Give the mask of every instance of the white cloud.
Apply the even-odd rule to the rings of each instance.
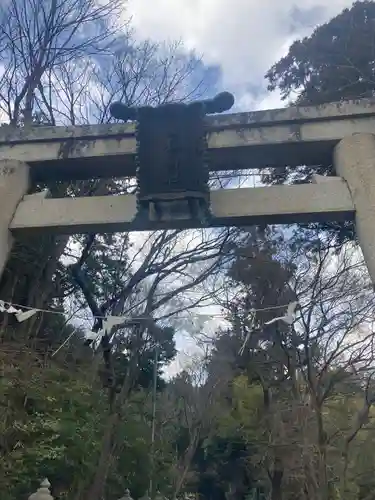
[[[193,48],[203,55],[206,63],[220,65],[223,71],[222,88],[235,91],[240,107],[253,109],[264,96],[264,77],[266,70],[285,53],[292,40],[311,31],[317,23],[325,22],[332,16],[339,13],[342,9],[351,5],[351,0],[332,0],[328,2],[316,0],[285,1],[266,0],[187,0],[128,0],[128,12],[132,17],[133,25],[140,38],[151,38],[158,42],[173,39],[182,39],[188,48]],[[276,107],[281,103],[277,97],[270,100],[268,106]]]

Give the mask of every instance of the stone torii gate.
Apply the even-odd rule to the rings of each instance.
[[[207,225],[214,226],[249,225],[259,223],[292,223],[314,221],[341,221],[355,218],[357,234],[373,283],[375,283],[375,134],[375,99],[326,104],[314,107],[299,107],[206,117],[208,154],[210,170],[214,171],[301,165],[334,165],[336,177],[316,177],[312,184],[216,190],[210,192],[212,218]],[[136,148],[135,125],[126,124],[69,127],[42,127],[27,129],[16,129],[6,126],[0,127],[0,274],[4,267],[10,251],[13,238],[24,233],[49,232],[64,234],[194,227],[198,223],[191,219],[172,218],[162,221],[149,220],[141,224],[136,221],[137,200],[135,195],[104,196],[54,199],[44,194],[28,194],[30,181],[69,180],[133,176],[136,172],[135,158]]]

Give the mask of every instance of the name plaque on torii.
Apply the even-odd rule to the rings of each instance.
[[[134,108],[128,107],[120,102],[113,103],[110,108],[111,115],[117,119],[125,121],[136,121],[136,147],[137,211],[136,218],[141,225],[141,220],[157,222],[180,219],[194,219],[196,223],[209,224],[210,214],[209,170],[207,152],[207,131],[204,119],[207,114],[221,113],[230,109],[234,103],[233,95],[225,91],[212,99],[187,103],[168,103],[155,107],[147,106]]]

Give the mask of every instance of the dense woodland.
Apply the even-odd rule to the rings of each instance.
[[[305,226],[159,232],[134,236],[126,234],[26,238],[16,241],[0,285],[0,300],[45,310],[20,323],[10,313],[0,312],[0,496],[2,500],[25,500],[43,478],[48,476],[57,500],[118,500],[128,487],[136,500],[144,495],[209,500],[371,500],[375,498],[375,436],[373,423],[375,396],[375,296],[353,234],[352,225],[311,225]],[[162,46],[135,40],[123,0],[4,0],[0,6],[0,91],[1,131],[13,127],[72,125],[109,122],[108,104],[119,99],[130,105],[181,100],[214,94],[219,76],[214,68],[206,67],[198,56],[177,43]],[[375,89],[375,1],[358,2],[290,47],[289,53],[271,67],[266,76],[270,91],[279,90],[290,104],[311,104],[373,96]],[[47,187],[54,196],[85,196],[133,192],[135,179],[107,179],[31,186],[34,193]],[[95,317],[124,315],[129,321],[114,328],[112,355],[116,385],[109,389],[100,347],[84,344],[86,331],[100,327]],[[164,375],[177,355],[175,340],[183,334],[193,337],[198,350],[173,379]],[[262,172],[263,183],[309,182],[313,170],[305,167]],[[295,322],[269,321],[285,314],[287,303],[299,301]],[[234,173],[211,178],[213,187],[233,182]],[[221,313],[217,318],[202,317],[208,306]],[[318,167],[313,172],[331,173]]]

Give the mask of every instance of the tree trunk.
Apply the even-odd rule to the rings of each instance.
[[[102,496],[104,491],[109,470],[111,465],[114,447],[114,438],[121,418],[121,414],[133,388],[133,384],[139,373],[139,358],[140,344],[144,328],[137,328],[137,339],[134,346],[134,351],[131,356],[127,373],[120,394],[109,394],[110,403],[109,405],[110,409],[107,423],[102,441],[101,451],[99,461],[92,484],[85,497],[86,500],[102,500]]]
[[[329,484],[327,471],[326,450],[327,438],[326,433],[324,429],[323,419],[321,410],[321,406],[316,405],[317,424],[318,432],[318,445],[319,455],[318,459],[319,487],[321,500],[329,500],[330,495],[329,492]]]
[[[200,426],[195,432],[193,438],[190,443],[189,446],[184,455],[181,466],[179,471],[180,473],[178,477],[175,485],[174,492],[172,498],[175,500],[179,495],[186,479],[187,474],[189,471],[194,454],[197,448],[200,431]]]
[[[271,500],[282,500],[282,487],[283,473],[284,473],[281,465],[277,459],[275,461],[274,470],[271,479]]]
[[[86,500],[101,500],[106,482],[108,473],[111,455],[113,437],[119,421],[119,414],[116,412],[109,417],[103,438],[99,461],[93,481],[86,496]]]

